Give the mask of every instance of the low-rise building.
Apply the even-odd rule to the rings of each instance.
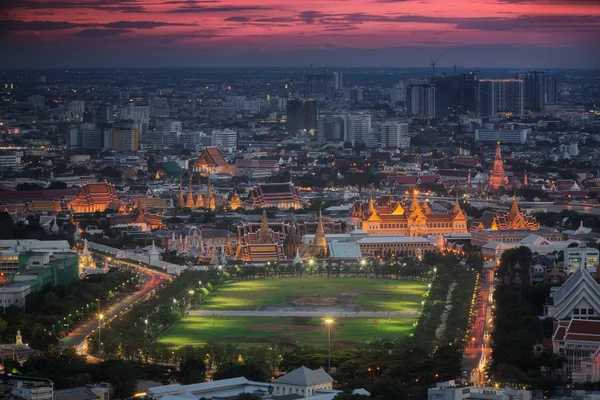
[[[457,385],[454,380],[445,382],[437,383],[435,388],[428,389],[427,400],[468,400],[466,399],[477,400],[531,400],[532,396],[531,391],[523,390],[510,387],[499,388],[475,386],[469,386]]]
[[[564,249],[564,265],[565,269],[570,274],[574,273],[578,268],[585,268],[593,276],[595,275],[598,267],[600,253],[598,249],[589,247],[582,243],[581,243],[576,247],[568,247]]]
[[[550,297],[547,300],[545,308],[545,315],[556,320],[585,319],[596,319],[600,318],[600,286],[585,268],[578,268],[567,280],[563,285],[558,288],[552,288]]]

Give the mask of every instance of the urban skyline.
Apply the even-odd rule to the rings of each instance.
[[[600,8],[595,1],[537,0],[496,0],[480,3],[459,0],[447,1],[392,1],[388,0],[354,1],[309,1],[298,4],[286,4],[273,0],[252,3],[236,0],[210,1],[77,1],[61,0],[49,2],[31,0],[6,3],[0,9],[6,54],[12,54],[0,61],[1,68],[78,67],[203,67],[226,66],[303,66],[318,60],[320,65],[333,67],[426,66],[443,53],[439,66],[466,65],[471,67],[558,68],[592,68],[600,65],[596,38],[600,32]]]

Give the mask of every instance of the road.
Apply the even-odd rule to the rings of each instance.
[[[191,316],[208,316],[231,317],[317,317],[356,318],[415,318],[419,316],[419,311],[411,312],[378,312],[360,311],[358,312],[320,311],[235,311],[197,310],[192,310],[186,313]]]
[[[173,279],[170,275],[150,269],[141,267],[137,264],[130,263],[125,261],[116,261],[117,264],[136,268],[144,274],[144,281],[142,286],[136,291],[124,296],[117,302],[112,304],[107,308],[101,311],[104,316],[103,325],[109,322],[131,307],[131,306],[151,293],[159,287],[164,282]],[[78,323],[75,329],[67,336],[62,338],[59,343],[59,348],[63,348],[75,346],[80,354],[85,354],[86,338],[94,332],[98,327],[98,317],[95,316],[87,320]]]
[[[491,348],[489,345],[490,332],[492,328],[492,316],[491,309],[493,301],[494,279],[494,270],[484,270],[481,275],[480,280],[480,288],[479,295],[481,300],[477,302],[474,308],[473,323],[469,343],[464,352],[463,357],[463,367],[467,372],[469,381],[473,383],[480,384],[484,384],[486,366],[491,354]]]

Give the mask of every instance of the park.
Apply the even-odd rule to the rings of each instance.
[[[159,342],[172,344],[178,347],[188,345],[202,345],[211,341],[248,346],[284,343],[307,346],[324,347],[328,342],[328,325],[325,321],[330,320],[332,341],[336,344],[351,345],[385,339],[390,340],[402,338],[410,334],[419,315],[422,303],[428,289],[428,282],[422,281],[359,277],[294,277],[240,281],[226,284],[193,310],[189,310],[184,317],[159,338]]]

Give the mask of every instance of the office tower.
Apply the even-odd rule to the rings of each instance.
[[[152,138],[148,138],[156,144],[160,144],[167,147],[174,147],[178,143],[180,134],[182,133],[182,126],[181,121],[167,120],[161,120],[156,122],[154,130],[154,134]]]
[[[44,96],[37,94],[28,97],[28,103],[32,103],[35,109],[41,109],[45,107],[46,99]]]
[[[317,136],[320,141],[338,142],[343,141],[346,135],[347,127],[347,118],[345,114],[339,115],[319,115],[317,118]]]
[[[129,119],[135,122],[144,124],[148,124],[149,120],[149,107],[146,105],[136,105],[132,103],[129,103],[127,108],[123,109],[121,114],[123,119]]]
[[[363,88],[357,87],[355,88],[347,88],[343,90],[343,95],[344,101],[355,102],[362,102],[363,100]]]
[[[558,104],[558,90],[557,79],[555,75],[545,75],[544,80],[545,102],[546,105],[554,105]]]
[[[97,126],[102,125],[100,124],[105,124],[112,120],[112,107],[106,104],[99,104],[94,106],[92,110],[92,122]]]
[[[82,100],[72,100],[74,101],[69,101],[68,106],[68,111],[70,115],[70,119],[73,120],[82,121],[85,110],[85,102]]]
[[[476,75],[472,73],[467,73],[456,76],[448,77],[444,76],[435,78],[435,116],[439,118],[445,118],[451,115],[458,115],[476,111],[476,96],[477,82]]]
[[[524,112],[524,81],[517,79],[480,79],[478,83],[477,97],[478,111],[479,115],[483,117],[493,116],[501,112],[510,112],[517,115],[522,115]]]
[[[333,75],[333,86],[334,90],[342,90],[343,88],[343,74],[340,72],[334,72]]]
[[[427,83],[422,83],[409,83],[406,97],[407,103],[407,110],[410,115],[428,118],[436,118],[435,109],[435,104],[436,90],[435,85]]]
[[[227,129],[222,130],[214,130],[212,133],[212,141],[211,145],[217,147],[221,150],[231,153],[237,151],[237,132],[233,130]]]
[[[169,117],[169,106],[167,98],[157,97],[159,98],[154,98],[149,101],[149,116],[152,118],[165,118]]]
[[[332,75],[328,74],[311,74],[306,76],[306,88],[305,88],[307,96],[313,96],[320,95],[331,96],[334,84]]]
[[[517,73],[517,79],[524,80],[524,108],[531,111],[543,111],[545,107],[545,76],[544,72],[538,71],[530,71],[526,72]]]
[[[386,147],[390,147],[405,148],[410,146],[410,139],[408,135],[408,124],[389,121],[382,124],[380,128],[381,130],[381,139],[382,145]]]
[[[371,115],[367,113],[352,113],[347,115],[347,131],[345,141],[348,141],[352,143],[362,142],[368,144],[371,137],[372,128],[371,123]]]
[[[317,107],[317,101],[312,99],[306,100],[290,100],[287,101],[287,128],[289,133],[296,133],[300,131],[307,131],[312,132],[316,129]]]
[[[406,101],[406,89],[405,82],[401,81],[400,83],[394,84],[391,90],[390,101],[392,106],[396,106],[399,103],[404,104]]]

